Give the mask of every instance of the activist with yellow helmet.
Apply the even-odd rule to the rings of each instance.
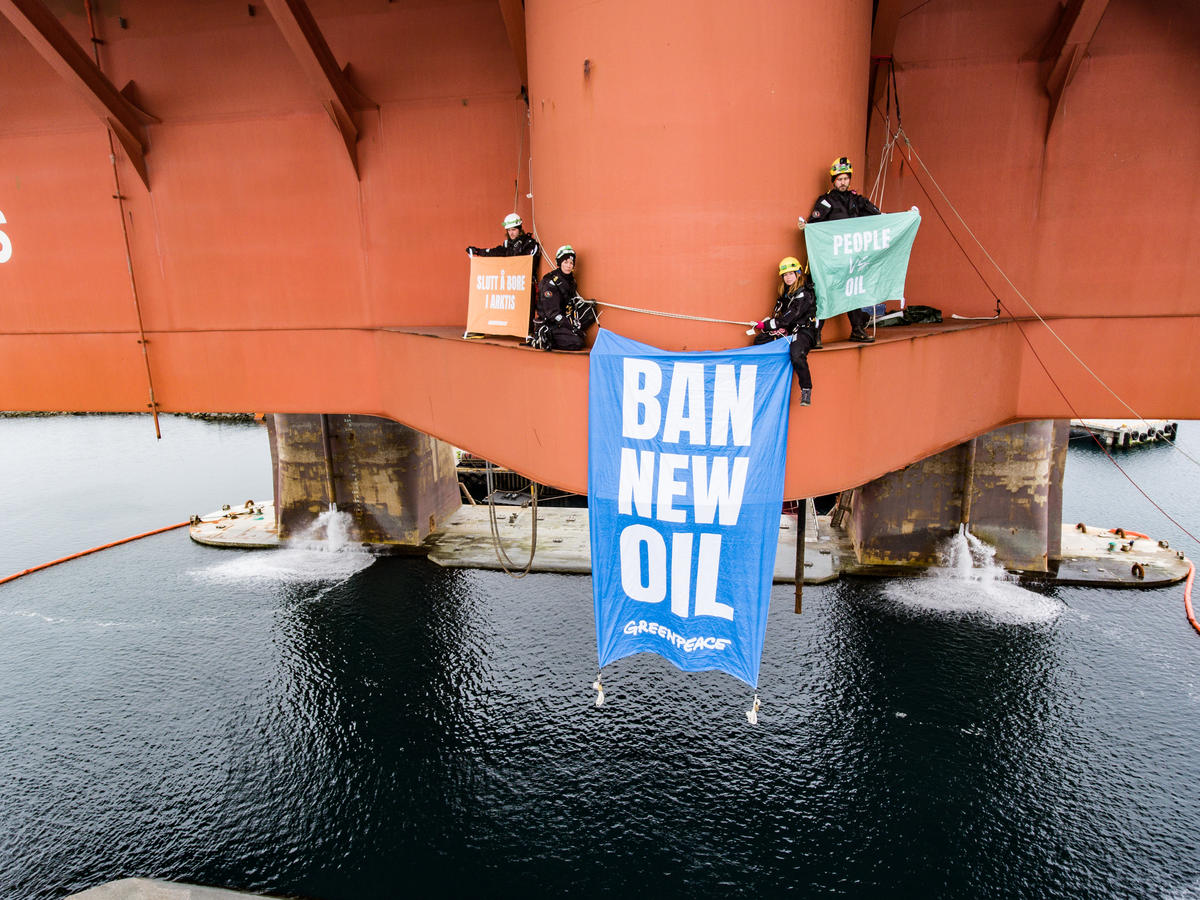
[[[800,406],[811,405],[812,381],[807,359],[808,352],[815,346],[817,338],[815,293],[796,257],[787,256],[778,265],[780,280],[777,298],[771,317],[755,324],[754,329],[757,333],[754,343],[760,344],[788,336],[792,338],[789,350],[791,361],[801,389]]]
[[[882,214],[868,198],[849,188],[854,170],[848,157],[839,157],[832,162],[829,171],[833,189],[817,198],[807,222],[802,216],[798,221],[801,231],[808,224]],[[870,320],[870,314],[862,310],[852,310],[846,313],[851,325],[850,342],[872,343],[875,339],[867,334],[866,327]]]

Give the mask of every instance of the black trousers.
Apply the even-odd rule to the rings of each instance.
[[[847,312],[847,317],[853,329],[865,328],[869,323],[871,318],[871,314],[861,309],[855,309]]]
[[[790,359],[800,387],[812,389],[811,373],[807,362],[807,356],[810,350],[815,346],[817,335],[815,328],[802,328],[796,333],[795,338],[789,346]],[[760,334],[755,337],[754,344],[763,344],[778,339],[768,334]]]
[[[809,389],[813,387],[807,359],[807,355],[816,342],[816,336],[815,329],[809,329],[805,328],[798,331],[789,348],[790,358],[800,387]]]
[[[853,330],[860,328],[865,329],[870,322],[871,314],[860,309],[856,309],[847,312],[846,314]],[[826,320],[822,320],[818,328],[818,333],[822,330]]]

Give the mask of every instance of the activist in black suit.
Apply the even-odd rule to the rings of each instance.
[[[506,233],[506,239],[500,244],[490,248],[483,248],[472,246],[466,248],[467,255],[487,257],[500,257],[530,256],[534,259],[531,266],[530,287],[531,294],[530,327],[532,332],[532,318],[536,300],[536,291],[538,283],[538,272],[541,248],[536,239],[530,234],[524,231],[522,218],[515,212],[507,216],[502,223]]]
[[[536,273],[540,248],[535,238],[523,230],[523,220],[518,214],[513,213],[505,218],[503,224],[506,234],[505,240],[500,244],[491,248],[483,248],[472,246],[466,248],[469,255],[488,257],[534,256],[533,273],[533,283],[537,282]]]
[[[563,245],[556,252],[558,267],[542,278],[538,286],[534,319],[534,344],[541,349],[580,350],[584,348],[584,335],[587,329],[596,319],[594,303],[579,296],[574,275],[576,255],[572,245]]]
[[[881,214],[880,210],[867,198],[850,189],[852,167],[848,158],[842,157],[831,164],[830,173],[833,189],[817,198],[808,221],[814,223]],[[870,320],[870,315],[859,308],[846,313],[851,326],[850,342],[872,343],[875,339],[867,334],[866,326]],[[806,221],[802,216],[799,221],[800,230],[805,229]],[[819,332],[816,346],[820,347]]]
[[[778,264],[781,281],[778,297],[771,317],[755,324],[754,329],[758,332],[753,343],[761,344],[789,335],[795,335],[788,351],[801,391],[800,406],[811,406],[812,381],[806,355],[817,343],[816,310],[816,297],[811,283],[803,277],[799,260],[794,257],[786,257]]]

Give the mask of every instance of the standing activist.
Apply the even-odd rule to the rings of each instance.
[[[541,349],[580,350],[584,348],[584,335],[587,329],[596,319],[594,304],[578,295],[575,277],[576,252],[571,245],[565,244],[558,248],[555,256],[558,267],[542,278],[538,286],[534,319],[534,344]]]
[[[531,297],[535,302],[541,249],[536,239],[523,229],[523,221],[520,215],[514,212],[506,216],[502,224],[506,234],[505,240],[500,244],[491,248],[483,248],[469,246],[465,249],[469,256],[498,257],[529,256],[533,257],[530,280]],[[531,307],[530,332],[533,333],[532,318],[533,311]]]
[[[790,359],[801,390],[800,406],[811,406],[812,382],[807,359],[808,353],[817,343],[816,308],[816,297],[811,283],[804,278],[799,260],[789,256],[780,261],[778,269],[781,280],[775,305],[771,317],[755,324],[754,329],[757,333],[754,344],[762,344],[787,336],[794,336],[789,348]]]
[[[812,224],[864,216],[880,215],[881,211],[866,197],[851,189],[852,165],[847,157],[839,157],[830,166],[831,190],[817,198],[808,220]],[[871,316],[860,308],[846,313],[852,327],[849,341],[864,343],[874,342],[874,338],[867,334],[866,328]],[[807,221],[800,216],[799,227],[803,231]],[[816,346],[820,347],[819,330]]]
[[[500,244],[491,248],[483,248],[472,246],[465,248],[468,255],[491,257],[534,256],[533,268],[535,281],[540,247],[534,237],[523,230],[523,220],[516,212],[505,217],[502,224],[506,234],[505,240]]]

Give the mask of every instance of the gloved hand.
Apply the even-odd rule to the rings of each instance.
[[[910,211],[919,214],[919,210],[917,206],[913,204]]]
[[[806,219],[801,215],[798,219],[798,226],[800,230],[804,230],[806,223]]]

